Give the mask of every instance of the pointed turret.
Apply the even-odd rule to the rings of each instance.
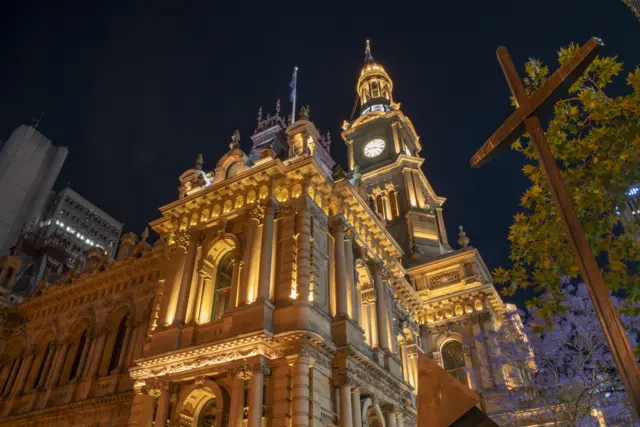
[[[393,87],[393,82],[382,66],[377,63],[374,59],[371,50],[370,40],[366,40],[365,55],[364,64],[357,85],[357,90],[360,101],[361,111],[361,115],[374,111],[381,111],[385,112],[390,111],[393,101],[392,93]]]

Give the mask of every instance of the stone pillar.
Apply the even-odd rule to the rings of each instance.
[[[85,364],[81,372],[81,377],[83,378],[88,376],[90,371],[91,365],[95,352],[95,348],[97,340],[97,337],[93,337],[90,339],[89,350]]]
[[[103,332],[97,339],[96,346],[95,345],[93,360],[92,360],[88,376],[91,377],[96,377],[101,363],[104,350],[107,333]]]
[[[396,412],[396,427],[404,427],[404,416],[402,412],[401,411],[397,411],[399,412]]]
[[[201,321],[201,310],[203,303],[203,292],[205,275],[204,270],[203,272],[201,268],[198,272],[196,287],[196,293],[194,303],[194,309],[193,318],[196,322],[201,323],[205,323]]]
[[[232,383],[232,389],[229,416],[229,423],[228,427],[242,427],[243,421],[244,402],[245,380],[247,377],[243,371],[237,370],[232,373],[233,378]]]
[[[385,220],[389,221],[390,220],[392,219],[392,213],[390,201],[388,196],[385,192],[382,196],[383,198],[383,202],[385,209]]]
[[[339,427],[353,427],[352,403],[351,402],[351,387],[347,378],[343,383],[339,385],[339,408],[340,412],[339,417]]]
[[[410,385],[410,374],[408,361],[407,354],[407,347],[406,343],[404,344],[399,344],[399,348],[402,362],[403,373],[403,377],[406,383]]]
[[[385,284],[383,283],[382,270],[380,263],[376,263],[374,266],[374,285],[377,297],[377,301],[375,305],[377,322],[376,327],[378,331],[378,338],[380,347],[387,350],[390,350],[390,342],[387,330],[387,314],[386,312],[387,308],[385,303],[386,301],[386,293]]]
[[[238,300],[240,284],[239,282],[240,276],[240,267],[242,260],[242,256],[239,251],[238,247],[235,254],[232,275],[232,281],[229,307],[230,309],[234,308],[238,306]]]
[[[311,268],[310,264],[311,254],[311,245],[310,241],[311,225],[311,218],[307,199],[308,197],[306,187],[303,187],[303,194],[301,197],[304,202],[299,205],[296,217],[296,230],[298,234],[297,246],[298,250],[297,263],[297,275],[296,279],[297,287],[297,300],[309,302]]]
[[[125,368],[131,366],[135,358],[136,348],[139,344],[140,341],[139,336],[143,325],[141,321],[135,324],[131,333],[129,343],[127,349],[127,355],[125,364]]]
[[[169,266],[167,275],[168,279],[164,286],[162,303],[160,308],[159,321],[160,325],[168,326],[172,324],[175,317],[176,308],[182,282],[183,273],[187,250],[189,243],[189,236],[183,232],[176,237],[176,251],[172,257],[168,260]]]
[[[355,276],[355,268],[353,256],[353,232],[349,229],[347,229],[344,236],[344,246],[347,289],[347,299],[349,314],[350,318],[359,323],[359,307],[357,303],[358,299],[357,294],[357,288]]]
[[[309,384],[309,370],[310,360],[308,356],[299,356],[296,360],[293,366],[292,375],[292,427],[309,427],[309,412],[310,406],[309,399],[310,395]]]
[[[397,427],[396,420],[396,410],[394,405],[390,405],[385,408],[385,413],[386,427]]]
[[[38,383],[33,385],[33,389],[42,388],[48,381],[50,371],[53,360],[57,349],[55,345],[51,344],[51,347],[46,359],[42,361],[43,367],[42,373]],[[55,371],[54,374],[55,376]]]
[[[202,275],[202,289],[201,304],[200,304],[198,321],[200,324],[207,323],[212,319],[213,302],[215,295],[214,282],[213,278],[209,275]]]
[[[183,325],[185,322],[190,290],[197,253],[200,236],[200,232],[195,232],[191,235],[188,249],[184,261],[181,278],[176,281],[178,282],[180,287],[176,306],[175,315],[173,323],[179,325]]]
[[[129,421],[127,425],[129,427],[153,427],[153,418],[155,403],[155,397],[149,394],[147,390],[143,387],[135,390],[130,413]]]
[[[13,388],[13,384],[18,373],[22,365],[21,361],[18,357],[17,360],[12,366],[6,381],[6,385],[4,385],[4,391],[2,395],[3,397],[9,394],[12,388]]]
[[[336,294],[336,315],[339,316],[341,315],[348,316],[347,276],[346,275],[345,255],[344,232],[344,223],[340,220],[334,224],[332,232],[334,238],[335,248],[335,272]]]
[[[269,299],[270,286],[272,276],[271,271],[273,250],[272,252],[273,242],[275,206],[273,202],[271,202],[266,206],[263,220],[262,239],[261,243],[260,262],[258,289],[258,298]]]
[[[247,427],[262,427],[263,400],[263,394],[264,378],[263,367],[261,366],[253,371],[250,381],[249,390],[249,405]]]
[[[352,407],[353,427],[362,427],[362,417],[360,401],[360,391],[359,387],[355,387],[351,389],[351,401]]]
[[[287,427],[291,424],[289,419],[291,410],[290,387],[290,379],[291,373],[289,365],[280,361],[278,365],[272,368],[272,372],[270,378],[270,382],[273,391],[272,396],[271,427]]]
[[[365,336],[366,342],[369,346],[373,346],[372,341],[371,326],[370,321],[369,310],[369,305],[366,301],[362,306],[362,323],[361,325],[365,331]]]
[[[127,358],[127,354],[130,348],[130,343],[131,335],[133,328],[130,324],[126,329],[125,334],[123,341],[123,347],[122,347],[119,355],[117,368],[119,372],[122,372],[125,366],[124,365]]]
[[[377,297],[375,294],[375,288],[374,292],[369,301],[368,305],[371,330],[371,347],[376,348],[380,346],[379,338],[378,325],[377,313],[378,309],[377,306],[378,304]]]
[[[29,372],[31,368],[34,357],[33,353],[29,355],[25,357],[17,376],[16,381],[15,381],[12,394],[18,395],[23,391]]]
[[[154,427],[166,427],[168,418],[169,417],[170,401],[169,383],[161,385],[159,394],[157,407],[154,424],[153,423]]]
[[[258,227],[258,221],[251,216],[248,222],[246,245],[244,252],[244,269],[243,267],[239,299],[239,305],[244,305],[253,302],[253,284],[252,263],[256,263],[256,259],[252,259],[254,254],[254,243],[257,239]],[[259,213],[255,209],[249,214],[254,216]]]

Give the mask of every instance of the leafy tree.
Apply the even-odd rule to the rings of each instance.
[[[556,159],[591,247],[602,267],[605,281],[613,291],[621,290],[633,301],[640,299],[640,277],[637,270],[640,259],[640,242],[637,225],[629,225],[622,229],[617,207],[623,206],[629,186],[640,181],[640,67],[628,74],[625,85],[621,84],[622,63],[615,57],[597,57],[585,73],[569,90],[569,96],[555,104],[546,134],[547,140]],[[539,291],[546,290],[554,297],[543,301],[535,299],[530,303],[539,305],[539,315],[547,318],[560,309],[564,297],[561,291],[561,277],[577,278],[580,274],[573,251],[527,134],[511,147],[523,154],[526,160],[523,172],[531,182],[521,200],[522,211],[517,213],[509,231],[511,269],[497,268],[494,272],[495,282],[509,285],[502,290],[505,295],[513,295],[518,289],[533,286]],[[538,60],[531,59],[526,65],[525,87],[529,94],[536,90],[549,75],[549,69]],[[577,51],[578,46],[572,45],[559,51],[559,61],[562,65]],[[614,89],[625,94],[615,96],[609,94]]]
[[[555,326],[552,330],[540,328],[539,308],[529,307],[526,312],[508,311],[500,326],[496,331],[475,338],[480,341],[487,340],[500,343],[500,346],[486,346],[491,349],[488,358],[494,366],[494,371],[502,369],[506,378],[505,384],[497,384],[489,391],[484,392],[486,400],[498,406],[504,425],[529,425],[526,420],[565,426],[599,426],[598,419],[594,415],[601,411],[608,425],[633,426],[635,422],[632,409],[617,375],[614,363],[584,284],[573,286],[565,278],[559,286],[566,297],[561,303],[563,313],[552,314],[551,319]],[[622,315],[621,319],[631,342],[635,345],[640,329],[640,318]],[[548,290],[539,298],[545,301],[555,297]],[[620,300],[613,296],[614,304],[619,306]],[[525,321],[522,328],[521,317]]]

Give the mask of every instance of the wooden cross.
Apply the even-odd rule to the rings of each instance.
[[[625,386],[629,398],[636,412],[640,417],[640,372],[628,340],[604,282],[601,271],[592,252],[548,143],[539,121],[537,115],[550,110],[559,98],[579,77],[595,58],[602,45],[602,41],[594,37],[584,44],[574,56],[564,64],[531,95],[527,95],[506,47],[497,48],[497,56],[509,86],[517,104],[517,109],[482,146],[471,159],[471,166],[479,167],[505,150],[526,131],[534,148],[560,216],[574,250],[579,267],[621,378]]]

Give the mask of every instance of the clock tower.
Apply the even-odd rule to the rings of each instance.
[[[422,149],[419,138],[410,119],[400,109],[400,105],[393,100],[393,82],[383,67],[375,61],[371,53],[370,42],[366,40],[365,59],[356,87],[359,100],[360,114],[354,121],[344,121],[342,136],[348,147],[349,169],[360,177],[369,197],[371,206],[386,224],[387,228],[405,252],[404,265],[408,267],[426,262],[451,250],[446,235],[442,213],[442,206],[445,199],[436,195],[421,168],[424,159],[419,155]]]

